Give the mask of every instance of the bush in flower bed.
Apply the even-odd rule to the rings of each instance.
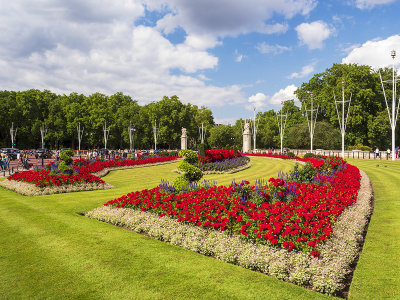
[[[223,172],[240,168],[249,164],[250,160],[248,157],[244,156],[238,156],[234,158],[229,158],[221,161],[211,162],[200,162],[195,165],[202,171],[205,172],[210,172],[214,171]]]
[[[244,240],[236,235],[231,235],[224,231],[216,231],[211,228],[200,227],[195,224],[176,222],[174,218],[165,217],[161,218],[156,214],[145,211],[114,207],[109,205],[98,208],[85,214],[89,217],[113,224],[123,226],[140,233],[142,232],[152,237],[184,248],[253,270],[299,285],[309,287],[317,291],[329,294],[340,294],[345,287],[346,279],[351,272],[351,265],[358,257],[362,240],[362,235],[372,212],[372,191],[368,177],[362,173],[361,187],[356,203],[346,208],[337,219],[332,228],[332,233],[328,241],[316,245],[316,251],[320,252],[320,257],[314,257],[308,253],[279,248],[268,245],[259,244]]]
[[[264,154],[250,153],[246,153],[243,155],[250,156],[261,157],[265,157],[281,159],[297,159],[300,158],[296,156],[291,154],[292,155],[278,154]]]

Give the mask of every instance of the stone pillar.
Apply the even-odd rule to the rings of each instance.
[[[251,151],[251,137],[250,128],[250,124],[246,121],[244,126],[243,137],[243,153],[250,153]]]
[[[186,128],[182,128],[181,143],[181,150],[186,150],[187,148],[187,137]]]

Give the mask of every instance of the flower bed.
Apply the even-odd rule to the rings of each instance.
[[[50,174],[50,170],[42,170],[40,171],[27,171],[16,173],[8,177],[8,180],[21,181],[28,183],[31,183],[38,187],[58,186],[63,185],[71,185],[81,183],[91,183],[104,184],[105,182],[101,179],[97,177],[90,174],[68,175],[54,175]]]
[[[201,162],[196,164],[196,168],[197,166],[203,173],[207,174],[211,174],[219,172],[226,172],[234,170],[242,170],[243,168],[244,167],[249,165],[250,160],[248,157],[244,156],[239,156],[234,158],[222,160],[223,161],[209,162]]]
[[[171,157],[157,157],[135,160],[118,160],[102,161],[100,160],[90,161],[86,159],[78,159],[73,162],[73,170],[75,174],[62,174],[58,169],[57,163],[51,163],[47,165],[45,170],[41,170],[33,171],[33,170],[16,173],[10,176],[4,181],[0,183],[4,187],[15,191],[25,195],[34,195],[67,192],[111,188],[112,186],[107,184],[100,178],[90,173],[96,173],[96,175],[103,171],[104,175],[111,169],[116,169],[137,166],[152,165],[152,164],[169,162],[177,159],[177,157],[169,156]],[[28,187],[26,184],[32,185]]]
[[[350,280],[346,280],[351,272],[351,266],[359,255],[363,238],[363,233],[366,227],[372,211],[372,190],[368,177],[362,172],[361,186],[356,203],[346,208],[337,219],[333,226],[330,238],[324,243],[317,244],[315,250],[321,253],[319,257],[314,257],[308,253],[248,242],[235,235],[230,235],[225,231],[218,231],[208,228],[200,227],[193,224],[178,222],[174,218],[165,217],[161,218],[156,214],[147,211],[135,210],[127,208],[118,208],[109,205],[98,208],[85,214],[89,217],[113,224],[123,226],[139,233],[143,232],[152,237],[190,250],[250,269],[258,271],[295,284],[311,288],[320,292],[343,296],[342,292]]]
[[[250,201],[245,201],[236,195],[235,187],[216,186],[209,189],[203,189],[177,195],[161,190],[157,187],[131,193],[110,201],[105,204],[117,207],[125,207],[158,213],[161,217],[167,215],[175,218],[180,222],[192,223],[206,228],[210,227],[233,234],[237,234],[246,240],[250,240],[258,243],[311,252],[315,256],[320,255],[314,248],[329,238],[332,230],[332,224],[345,208],[355,202],[359,186],[360,176],[359,171],[355,166],[348,165],[340,172],[336,172],[336,177],[332,181],[330,176],[329,184],[320,186],[313,183],[295,182],[287,185],[284,180],[271,178],[268,190],[273,195],[274,203],[264,202],[258,205]],[[296,196],[288,203],[284,202],[289,191],[295,190]],[[268,200],[272,195],[269,194],[264,197]],[[329,161],[322,164],[332,166]],[[250,187],[255,191],[257,187]],[[327,176],[319,179],[324,180]]]
[[[207,150],[205,151],[206,155],[205,157],[199,157],[201,163],[209,162],[213,162],[222,161],[227,159],[231,159],[242,156],[241,152],[237,152],[232,150],[212,149],[214,150]]]

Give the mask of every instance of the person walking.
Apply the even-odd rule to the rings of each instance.
[[[9,153],[5,153],[5,168],[7,171],[10,167],[10,160],[11,160],[9,155],[7,154]]]
[[[4,154],[1,154],[1,158],[0,163],[1,169],[2,171],[5,170],[5,158]]]

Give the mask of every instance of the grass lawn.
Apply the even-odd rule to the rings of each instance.
[[[152,299],[156,298],[171,299],[195,298],[212,299],[323,299],[328,297],[234,265],[229,264],[104,223],[78,215],[97,207],[110,200],[134,190],[153,187],[159,184],[162,179],[173,180],[178,174],[171,172],[179,163],[165,165],[118,171],[114,171],[103,178],[116,189],[53,195],[28,197],[0,188],[0,299],[43,298],[79,298],[122,299],[129,298]],[[400,206],[396,196],[399,195],[400,163],[381,162],[378,168],[375,161],[351,161],[367,172],[374,184],[376,199],[375,208],[363,253],[356,271],[350,291],[350,298],[356,299],[379,298],[399,298],[399,226]],[[276,176],[279,170],[288,171],[295,163],[291,161],[282,161],[253,157],[251,168],[238,173],[227,175],[207,175],[204,179],[215,179],[220,184],[228,184],[235,178],[237,182],[243,179],[252,180]]]
[[[363,251],[357,266],[350,289],[349,298],[354,299],[400,299],[400,161],[395,162],[387,161],[349,160],[350,163],[355,165],[366,172],[372,181],[375,194],[375,206],[364,245]]]
[[[257,298],[284,299],[293,299],[328,298],[319,294],[240,267],[229,264],[110,225],[78,215],[99,206],[109,200],[134,190],[153,187],[158,184],[162,178],[172,180],[178,175],[170,170],[177,168],[178,163],[128,170],[114,171],[106,176],[105,180],[117,188],[111,190],[91,191],[66,194],[26,197],[1,188],[0,195],[0,299],[46,298],[86,298],[107,299],[148,298],[179,299],[197,298],[210,299],[253,299]],[[242,172],[229,175],[209,175],[207,179],[216,179],[219,184],[228,184],[233,180],[267,178],[277,175],[279,170],[289,170],[295,163],[291,161],[281,161],[262,158],[252,158],[253,167]]]

